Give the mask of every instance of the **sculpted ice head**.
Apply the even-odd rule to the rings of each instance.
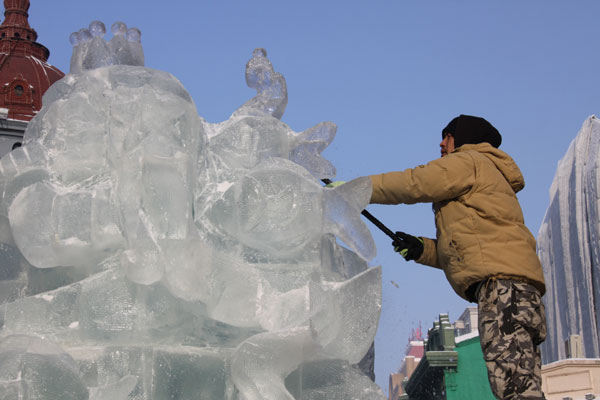
[[[125,35],[127,31],[127,27],[125,23],[118,21],[111,26],[111,32],[114,36]]]
[[[106,33],[106,26],[100,21],[93,21],[87,29],[83,28],[78,31],[71,34],[69,39],[73,47],[73,51],[71,59],[70,68],[70,73],[80,73],[83,71],[113,65],[121,65],[144,66],[144,58],[143,49],[141,43],[141,31],[137,28],[132,28],[128,29],[125,23],[121,22],[117,22],[112,25],[111,30],[113,37],[108,43],[103,38]]]
[[[106,28],[104,24],[100,21],[93,21],[89,26],[89,30],[92,36],[95,37],[102,37],[104,36],[106,32]]]

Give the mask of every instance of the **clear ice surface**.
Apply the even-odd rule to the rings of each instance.
[[[543,299],[546,307],[548,333],[546,342],[542,344],[542,354],[545,364],[566,358],[564,342],[571,335],[581,335],[583,340],[584,356],[588,358],[600,358],[600,322],[597,317],[600,306],[600,299],[597,295],[600,290],[600,123],[595,116],[591,116],[584,123],[581,129],[570,145],[564,157],[559,161],[556,174],[550,189],[550,203],[538,235],[538,254],[543,265],[547,291]]]
[[[373,343],[381,305],[381,268],[369,268],[368,261],[375,256],[375,244],[359,214],[371,197],[370,179],[361,178],[333,189],[323,187],[318,178],[333,177],[336,169],[320,155],[336,135],[336,125],[326,121],[297,134],[280,120],[288,102],[284,76],[275,72],[263,49],[256,49],[246,67],[246,80],[258,94],[236,110],[227,121],[211,124],[200,117],[188,92],[173,75],[144,67],[139,31],[117,22],[112,27],[113,39],[104,41],[105,25],[97,21],[69,37],[74,47],[70,73],[46,91],[43,108],[28,126],[22,146],[0,159],[0,255],[4,263],[0,273],[0,397],[29,400],[50,398],[103,400],[197,398],[208,399],[384,399],[383,392],[356,367]]]

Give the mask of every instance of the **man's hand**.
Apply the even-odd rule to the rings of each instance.
[[[406,261],[414,260],[418,259],[422,254],[424,249],[424,244],[422,239],[399,231],[395,233],[397,239],[392,242],[393,247],[394,245],[394,250],[404,257]]]

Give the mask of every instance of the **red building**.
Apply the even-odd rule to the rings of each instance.
[[[27,122],[31,120],[42,107],[42,96],[52,84],[63,77],[64,73],[55,67],[47,63],[50,52],[46,47],[37,42],[37,33],[29,24],[28,20],[29,0],[4,0],[5,18],[0,26],[0,156],[4,155],[14,147],[20,144]]]
[[[421,326],[412,330],[406,350],[405,357],[400,368],[397,373],[390,374],[389,381],[389,400],[398,400],[404,393],[403,386],[403,382],[409,378],[423,356],[425,351],[424,342]]]

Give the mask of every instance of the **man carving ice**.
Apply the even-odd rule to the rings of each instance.
[[[516,195],[524,186],[524,179],[518,167],[509,155],[498,149],[501,143],[501,135],[487,120],[478,117],[461,115],[452,120],[442,131],[441,157],[425,165],[399,172],[393,172],[370,176],[374,187],[370,203],[387,204],[412,204],[420,202],[431,202],[435,213],[436,239],[416,237],[398,231],[394,247],[405,259],[442,269],[456,293],[464,299],[478,304],[479,334],[492,391],[500,399],[544,399],[541,387],[541,361],[538,345],[545,340],[546,328],[544,309],[541,298],[545,291],[543,272],[536,251],[535,239],[527,228]]]

